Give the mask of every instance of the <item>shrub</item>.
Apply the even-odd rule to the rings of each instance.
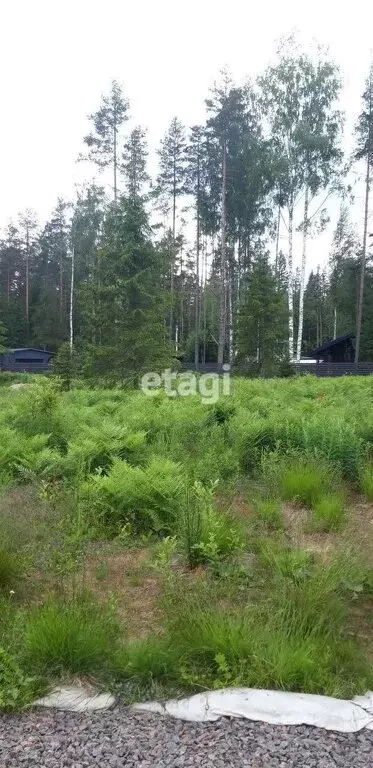
[[[317,501],[312,510],[312,518],[310,525],[313,530],[328,532],[329,531],[339,531],[343,524],[345,516],[345,501],[342,495],[335,494],[331,494],[323,497]]]
[[[324,479],[319,469],[311,465],[309,466],[300,464],[287,469],[284,473],[281,482],[281,491],[282,497],[286,500],[295,502],[307,506],[313,506],[323,493]]]
[[[31,613],[28,619],[25,632],[25,660],[30,668],[38,672],[58,675],[62,673],[81,674],[97,674],[107,669],[115,649],[118,635],[118,627],[109,610],[82,598],[69,602],[51,602]]]
[[[23,708],[28,705],[30,705],[40,691],[40,687],[35,678],[27,677],[18,665],[16,659],[11,656],[5,649],[0,647],[0,712],[12,712]]]
[[[270,499],[266,500],[262,500],[255,503],[255,511],[256,519],[270,530],[279,530],[284,528],[284,520],[281,505],[278,499]]]
[[[366,465],[363,469],[361,473],[360,484],[363,492],[369,501],[373,501],[373,465]]]

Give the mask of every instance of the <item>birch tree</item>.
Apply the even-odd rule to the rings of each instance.
[[[360,347],[362,327],[365,278],[367,255],[368,223],[370,194],[371,173],[373,165],[373,64],[372,62],[363,97],[363,109],[359,117],[356,129],[358,140],[356,155],[356,160],[364,160],[366,165],[365,176],[365,193],[364,216],[363,235],[361,251],[360,280],[357,312],[356,333],[355,364],[359,362]]]
[[[301,228],[303,236],[300,276],[298,332],[296,354],[298,361],[301,353],[303,322],[303,306],[307,248],[311,220],[310,205],[313,198],[331,183],[340,159],[338,145],[341,123],[341,114],[334,106],[339,94],[340,84],[337,67],[326,59],[319,48],[316,64],[311,57],[299,50],[293,37],[282,42],[279,52],[279,63],[269,68],[260,82],[263,104],[267,111],[272,135],[278,154],[280,173],[278,184],[279,206],[283,204],[287,211],[288,251],[289,359],[294,358],[294,280],[293,247],[297,205],[303,197],[303,212]]]
[[[341,112],[334,106],[338,98],[341,86],[338,69],[334,64],[321,57],[323,52],[319,51],[319,58],[316,64],[308,57],[302,61],[302,88],[301,93],[302,101],[300,122],[296,132],[296,139],[299,145],[299,154],[303,160],[304,176],[303,182],[304,190],[304,201],[302,231],[302,257],[300,275],[299,314],[296,356],[298,362],[300,361],[302,346],[305,279],[308,241],[312,223],[320,212],[319,227],[325,225],[325,212],[322,205],[310,214],[310,205],[320,192],[324,192],[334,184],[337,180],[342,155],[339,146],[342,118]]]

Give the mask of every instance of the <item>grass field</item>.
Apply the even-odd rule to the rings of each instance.
[[[25,705],[56,680],[87,677],[116,691],[127,700],[236,685],[297,690],[346,697],[373,687],[373,380],[369,377],[322,380],[311,377],[281,380],[232,380],[232,394],[208,406],[197,396],[169,398],[161,391],[151,398],[138,391],[75,388],[65,394],[52,379],[27,380],[28,386],[14,391],[4,375],[0,382],[0,709],[11,710]]]

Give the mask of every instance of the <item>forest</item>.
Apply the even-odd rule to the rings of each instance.
[[[3,347],[41,346],[56,351],[67,341],[85,376],[119,375],[161,368],[178,358],[197,364],[212,361],[250,364],[252,372],[272,375],[284,361],[299,360],[328,338],[356,331],[356,361],[373,360],[373,272],[369,226],[370,178],[373,162],[373,66],[362,86],[361,113],[356,115],[354,136],[344,136],[344,117],[338,104],[343,82],[339,68],[322,48],[307,53],[291,38],[281,41],[274,62],[255,80],[237,85],[224,70],[205,100],[206,118],[202,125],[184,126],[175,115],[157,150],[155,164],[148,150],[146,128],[139,126],[127,131],[131,107],[119,82],[113,81],[90,118],[90,132],[82,138],[82,153],[78,159],[96,178],[77,188],[74,200],[58,199],[48,222],[41,224],[32,208],[22,211],[0,237],[0,342]],[[309,242],[327,227],[329,200],[339,201],[340,212],[329,254],[319,254],[324,266],[308,271]],[[358,175],[365,194],[359,199],[361,228],[356,229],[348,213],[354,200],[353,174]]]

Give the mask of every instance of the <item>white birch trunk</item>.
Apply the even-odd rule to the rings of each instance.
[[[293,284],[293,217],[294,213],[293,208],[293,200],[291,199],[289,208],[288,227],[288,312],[289,316],[288,320],[289,328],[289,361],[292,362],[294,355],[294,307]]]
[[[355,364],[358,364],[359,360],[360,347],[362,323],[363,307],[364,291],[367,244],[368,225],[369,205],[370,179],[370,173],[371,155],[368,150],[367,159],[366,181],[365,198],[364,223],[361,261],[359,290],[357,315],[356,336],[355,359]]]
[[[306,184],[305,194],[304,209],[303,236],[302,258],[300,280],[299,309],[298,335],[297,340],[297,346],[296,359],[299,363],[301,356],[303,329],[304,303],[305,276],[307,249],[308,223],[309,190],[308,188],[308,184]]]
[[[74,281],[75,259],[75,250],[73,245],[72,252],[71,271],[70,294],[70,311],[69,315],[70,329],[70,350],[72,353],[74,340],[73,315],[74,288]]]
[[[227,158],[226,143],[224,140],[223,145],[222,172],[222,197],[221,220],[221,254],[219,304],[219,327],[218,350],[218,364],[222,365],[224,361],[224,352],[226,337],[226,233],[226,197],[227,175]]]

